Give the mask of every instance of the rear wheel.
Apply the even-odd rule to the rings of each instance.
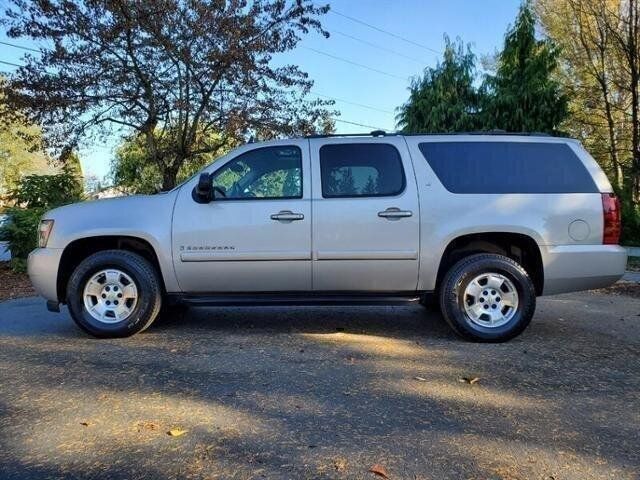
[[[91,335],[104,338],[129,336],[144,330],[155,320],[160,310],[162,301],[162,291],[157,273],[152,265],[144,258],[134,253],[122,250],[108,250],[93,254],[80,263],[73,273],[67,286],[67,303],[72,317],[78,326]]]
[[[516,262],[505,256],[494,254],[477,254],[465,258],[456,263],[445,275],[440,290],[440,305],[444,318],[456,333],[470,340],[482,342],[500,342],[508,340],[520,334],[529,324],[535,311],[536,296],[534,286],[526,271]]]

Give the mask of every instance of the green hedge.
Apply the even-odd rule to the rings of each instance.
[[[623,202],[622,207],[622,227],[621,244],[629,246],[640,246],[640,209],[636,206],[627,202]]]
[[[29,253],[38,246],[37,232],[40,219],[46,210],[43,208],[28,208],[12,207],[4,212],[9,215],[9,221],[0,230],[0,240],[8,242],[8,246],[12,257],[11,264],[13,269],[17,271],[24,271],[26,266],[26,259]]]
[[[17,271],[24,271],[26,267],[26,260],[30,252],[37,247],[38,239],[38,224],[43,214],[50,209],[63,205],[76,202],[82,199],[82,188],[80,180],[72,173],[68,171],[54,175],[31,175],[23,178],[16,189],[8,195],[14,206],[7,209],[3,212],[9,215],[9,221],[0,228],[0,241],[7,241],[12,258],[11,263],[12,268]]]

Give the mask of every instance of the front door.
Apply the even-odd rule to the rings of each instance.
[[[416,290],[418,274],[419,226],[419,207],[414,174],[406,144],[400,137],[358,139],[328,138],[311,140],[311,159],[313,167],[313,242],[314,255],[313,288],[317,291],[350,291],[407,292]]]
[[[311,290],[311,221],[308,140],[293,140],[273,145],[258,147],[249,144],[235,154],[214,164],[212,179],[216,198],[208,204],[198,204],[192,198],[193,185],[187,184],[182,188],[174,210],[172,240],[174,265],[180,288],[185,292],[270,292],[274,291]]]

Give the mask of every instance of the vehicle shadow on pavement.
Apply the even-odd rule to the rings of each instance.
[[[373,335],[382,335],[400,338],[412,338],[424,336],[442,338],[457,339],[438,312],[416,305],[391,307],[387,306],[368,307],[364,306],[294,307],[237,307],[189,308],[159,318],[149,330],[159,332],[181,331],[185,328],[210,331],[269,331],[275,333],[323,333],[348,330],[355,330]]]
[[[165,319],[142,334],[126,339],[95,341],[72,329],[68,317],[45,316],[7,320],[0,304],[0,477],[5,478],[315,478],[375,478],[368,470],[373,464],[383,464],[391,478],[431,479],[454,478],[635,478],[640,461],[637,445],[638,370],[640,354],[637,336],[627,336],[626,342],[605,334],[594,338],[592,324],[605,322],[613,332],[620,321],[616,314],[590,316],[589,311],[553,301],[542,308],[528,332],[510,343],[493,345],[472,344],[455,338],[438,315],[418,307],[236,308],[191,309],[187,315]],[[165,433],[176,426],[188,432],[176,438]]]

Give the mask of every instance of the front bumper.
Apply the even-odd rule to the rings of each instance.
[[[37,293],[50,302],[59,302],[57,290],[57,282],[58,270],[63,249],[45,248],[39,248],[29,253],[27,265],[29,277]]]
[[[627,250],[617,245],[562,245],[556,246],[541,247],[541,251],[544,268],[544,284],[543,295],[555,294],[583,290],[607,287],[619,280],[625,274],[627,259]]]

